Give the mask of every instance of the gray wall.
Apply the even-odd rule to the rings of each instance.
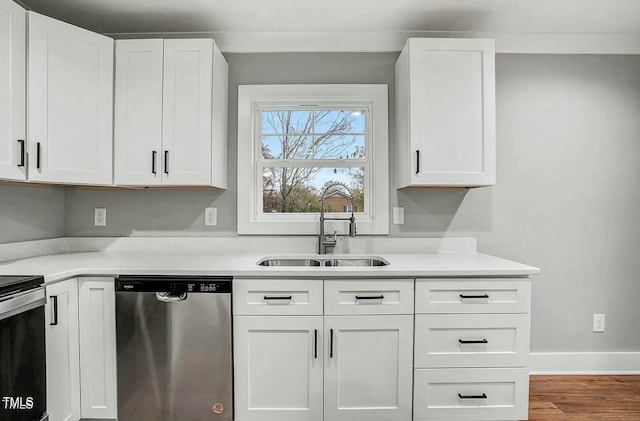
[[[533,279],[532,351],[640,351],[640,335],[635,334],[640,317],[640,187],[640,56],[570,56],[500,55],[497,59],[497,186],[460,192],[456,190],[400,191],[397,195],[399,204],[405,207],[405,226],[393,227],[393,235],[458,236],[476,236],[481,251],[541,267],[543,273]],[[593,313],[606,313],[606,334],[591,333]]]
[[[53,238],[64,236],[65,192],[63,188],[56,187],[0,185],[0,244],[4,243]]]
[[[533,281],[532,350],[537,351],[613,351],[640,350],[640,335],[630,334],[640,320],[640,307],[636,303],[640,293],[640,226],[638,222],[640,203],[640,56],[586,56],[500,55],[497,60],[498,184],[492,188],[395,191],[395,120],[393,98],[393,66],[397,53],[369,54],[229,54],[230,74],[229,134],[229,190],[222,192],[213,190],[125,191],[67,189],[65,235],[235,235],[237,104],[237,84],[280,83],[387,83],[390,87],[390,206],[405,206],[405,225],[390,227],[392,236],[478,236],[479,250],[541,267],[544,272]],[[607,329],[605,334],[591,334],[591,315],[600,312],[607,314]],[[204,227],[203,207],[211,205],[219,208],[219,227]],[[93,207],[108,207],[107,227],[92,227]],[[39,203],[32,191],[17,189],[8,196]],[[0,228],[8,225],[6,219],[22,217],[20,207],[13,207],[8,218],[3,208]],[[51,212],[42,210],[36,217],[25,215],[23,221],[42,223]],[[47,198],[45,208],[54,208],[55,198]]]

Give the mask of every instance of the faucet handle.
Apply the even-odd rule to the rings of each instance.
[[[333,231],[335,232],[333,234],[325,235],[324,242],[325,245],[330,246],[335,246],[337,243],[337,231]]]

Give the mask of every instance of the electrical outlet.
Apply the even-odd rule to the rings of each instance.
[[[94,226],[106,226],[106,208],[95,208],[94,211]]]
[[[209,207],[205,208],[205,225],[208,226],[213,226],[217,225],[217,208],[213,207]]]
[[[600,333],[605,331],[605,314],[593,314],[593,332]]]
[[[396,224],[404,224],[404,208],[402,207],[394,207],[393,210],[393,223]]]

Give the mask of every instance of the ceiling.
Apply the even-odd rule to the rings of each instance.
[[[97,32],[112,34],[120,33],[215,32],[330,32],[459,31],[503,33],[581,33],[604,34],[640,34],[640,0],[324,0],[320,1],[304,0],[19,0],[30,9]]]

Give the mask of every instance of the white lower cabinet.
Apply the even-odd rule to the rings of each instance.
[[[416,280],[413,412],[414,421],[500,421],[527,420],[528,414],[530,319],[530,281],[526,278],[432,278]]]
[[[116,392],[116,359],[115,326],[115,297],[114,282],[112,278],[82,278],[79,282],[79,325],[81,410],[82,418],[117,419]]]
[[[234,280],[234,315],[235,421],[410,421],[412,408],[413,298],[413,280],[360,281],[284,280],[242,280]],[[387,314],[390,308],[404,308],[407,314]]]
[[[411,420],[412,382],[412,351],[413,315],[367,315],[365,316],[325,316],[325,339],[328,343],[325,366],[324,395],[325,421],[407,421]]]
[[[415,369],[414,406],[414,421],[443,420],[458,420],[473,421],[496,420],[526,420],[528,416],[528,406],[529,376],[527,368],[501,368],[489,369],[485,368],[475,369],[464,368],[464,369]]]
[[[239,421],[323,421],[323,411],[322,316],[270,316],[266,317],[244,316],[235,316],[234,321],[235,375],[235,419]]]
[[[46,286],[47,303],[45,307],[46,351],[47,411],[49,415],[49,421],[76,421],[80,419],[80,383],[78,309],[78,283],[76,278]]]
[[[74,278],[46,286],[47,302],[45,309],[46,315],[47,401],[47,411],[49,415],[49,421],[76,421],[81,419],[117,419],[116,394],[115,305],[114,278]]]

